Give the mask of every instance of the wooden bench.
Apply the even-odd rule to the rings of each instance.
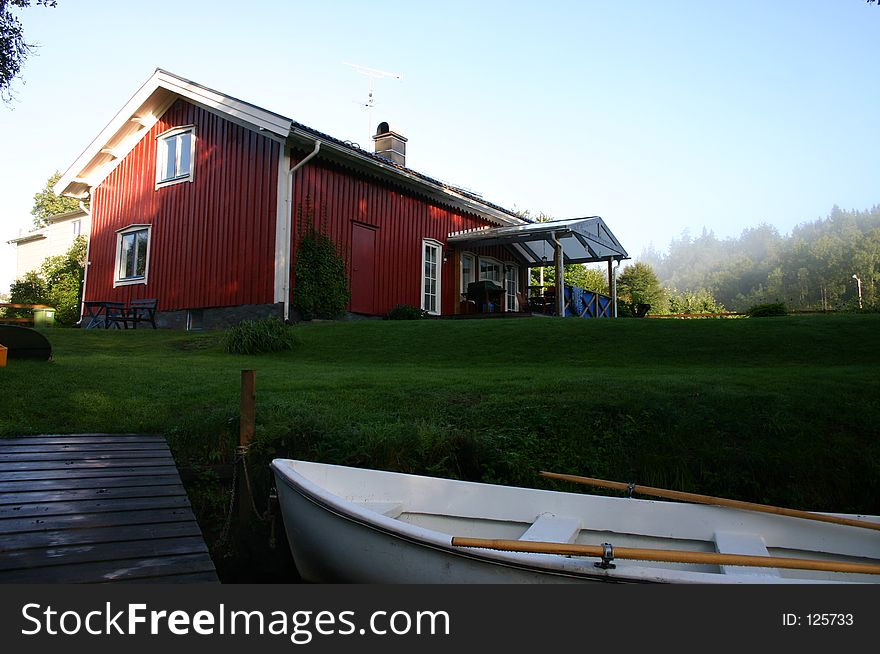
[[[762,537],[756,534],[750,533],[726,532],[715,532],[714,537],[717,553],[759,556],[771,556]],[[779,577],[779,570],[772,568],[767,568],[721,565],[722,573],[730,574]]]
[[[0,316],[0,324],[11,324],[27,326],[33,326],[35,322],[34,310],[43,309],[54,309],[47,305],[35,304],[0,303],[0,309],[7,309],[6,314],[10,310],[14,311],[27,310],[31,312],[31,316],[18,317]]]
[[[579,518],[549,514],[541,514],[529,528],[520,536],[518,540],[533,542],[573,543],[582,528],[582,523]]]
[[[155,330],[157,327],[155,319],[157,308],[158,300],[154,298],[150,299],[138,299],[130,301],[126,309],[124,318],[125,328],[127,328],[130,321],[136,330],[138,322],[150,323]]]
[[[151,299],[140,299],[132,300],[126,304],[106,302],[100,303],[107,307],[104,322],[105,328],[111,326],[118,327],[121,323],[125,329],[129,329],[129,322],[135,330],[140,322],[152,324],[153,329],[157,328],[155,319],[158,300],[153,298]],[[111,310],[110,305],[118,305],[117,310]]]

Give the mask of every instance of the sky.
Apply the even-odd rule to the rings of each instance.
[[[880,203],[880,7],[858,0],[740,0],[734,3],[691,0],[436,2],[166,1],[136,3],[93,0],[59,0],[56,8],[31,7],[18,12],[28,40],[39,45],[14,86],[15,102],[0,109],[0,293],[13,279],[15,249],[5,242],[31,229],[33,198],[54,170],[64,172],[157,67],[365,147],[380,120],[407,137],[407,166],[481,194],[492,203],[560,218],[600,215],[634,258],[650,246],[664,252],[671,239],[709,229],[720,237],[737,236],[745,228],[767,222],[786,234],[797,224],[827,216],[833,206],[865,210]],[[374,109],[364,107],[372,81],[347,63],[401,75],[373,80]]]

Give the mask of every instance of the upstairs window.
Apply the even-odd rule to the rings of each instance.
[[[157,187],[187,181],[193,181],[193,164],[195,152],[195,126],[188,126],[170,130],[160,135],[157,140]]]
[[[146,283],[148,268],[151,225],[133,225],[117,232],[117,258],[116,275],[113,286],[142,283]]]

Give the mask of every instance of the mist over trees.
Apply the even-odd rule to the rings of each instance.
[[[687,234],[672,240],[665,254],[649,248],[639,259],[652,266],[662,284],[682,292],[706,290],[720,303],[730,310],[743,311],[756,304],[782,301],[791,309],[834,309],[857,308],[859,302],[856,275],[860,279],[864,308],[880,308],[880,205],[866,211],[845,211],[835,206],[827,218],[800,224],[788,235],[783,235],[773,226],[766,224],[744,230],[739,237],[720,239],[706,229],[695,238]]]

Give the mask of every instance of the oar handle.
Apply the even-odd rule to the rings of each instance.
[[[581,484],[683,501],[773,514],[843,525],[876,530],[880,531],[880,523],[828,515],[779,507],[691,493],[630,484],[581,476],[541,471],[540,475],[544,477]]]
[[[610,551],[614,559],[621,559],[679,563],[796,569],[845,573],[880,574],[880,565],[765,556],[743,555],[625,547],[611,547]],[[588,545],[496,539],[487,539],[460,537],[452,537],[452,546],[490,549],[517,552],[598,557],[606,558],[610,549],[604,545]]]

